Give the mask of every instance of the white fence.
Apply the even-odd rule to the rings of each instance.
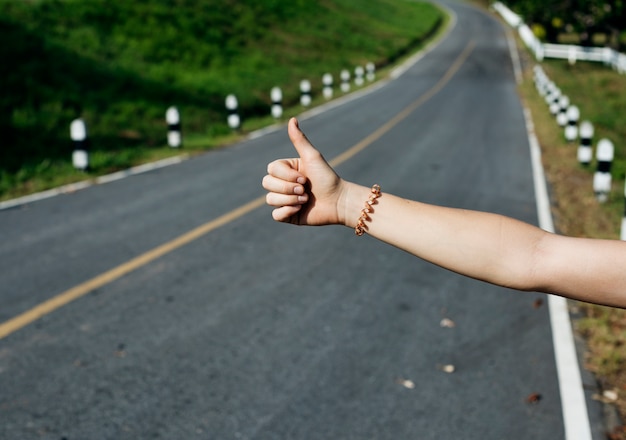
[[[626,73],[626,55],[609,48],[586,47],[574,45],[547,44],[543,43],[537,39],[530,28],[524,23],[522,18],[500,2],[494,2],[492,8],[500,14],[509,25],[517,29],[521,39],[532,52],[537,60],[541,61],[545,58],[550,58],[567,59],[572,65],[580,60],[585,61],[601,62],[612,67],[620,73]]]

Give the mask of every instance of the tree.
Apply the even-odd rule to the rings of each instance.
[[[625,31],[626,21],[626,0],[611,0],[607,1],[595,0],[508,0],[508,4],[513,10],[522,16],[527,24],[539,26],[545,30],[546,39],[551,42],[556,42],[558,35],[566,29],[570,29],[579,35],[581,44],[588,45],[592,44],[592,36],[596,33],[606,34],[611,45],[618,49],[620,43],[619,36]]]

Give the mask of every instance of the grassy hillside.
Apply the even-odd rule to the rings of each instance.
[[[0,32],[6,44],[0,45],[0,143],[0,199],[59,183],[59,177],[76,180],[85,177],[72,170],[69,124],[76,117],[84,117],[90,134],[92,173],[102,173],[125,167],[159,154],[156,150],[166,149],[165,110],[172,105],[179,107],[186,144],[201,148],[214,144],[216,136],[230,132],[226,124],[225,96],[231,92],[237,95],[244,122],[269,112],[269,90],[276,85],[282,87],[286,104],[295,104],[299,98],[298,83],[305,78],[311,81],[314,94],[320,92],[322,74],[330,72],[338,83],[340,70],[371,62],[380,67],[396,59],[421,42],[441,21],[442,13],[430,4],[397,0],[319,0],[270,0],[259,2],[248,0],[153,0],[142,2],[119,0],[33,0],[0,2]]]

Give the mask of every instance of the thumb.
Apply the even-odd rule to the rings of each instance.
[[[311,143],[306,136],[301,130],[299,126],[298,120],[295,118],[290,118],[288,125],[288,134],[290,139],[296,150],[301,158],[309,158],[313,155],[318,155],[319,153]]]

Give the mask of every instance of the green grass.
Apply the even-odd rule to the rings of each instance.
[[[124,0],[35,0],[0,2],[0,32],[9,44],[0,45],[0,132],[3,138],[0,153],[0,200],[85,177],[68,167],[73,147],[69,138],[69,123],[79,115],[86,121],[92,150],[90,175],[101,174],[174,153],[166,145],[165,109],[174,104],[180,109],[185,150],[204,150],[233,141],[233,135],[226,124],[225,96],[231,92],[238,96],[244,132],[269,122],[270,88],[280,86],[283,90],[285,106],[298,109],[300,79],[310,79],[314,96],[321,94],[321,75],[331,72],[337,85],[340,70],[373,62],[381,69],[420,46],[442,24],[443,13],[431,4],[398,0],[371,0],[365,5],[359,0],[302,0],[234,1],[156,0],[132,3]]]

